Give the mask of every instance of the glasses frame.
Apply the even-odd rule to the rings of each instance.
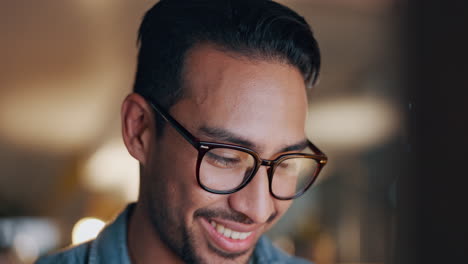
[[[269,191],[272,196],[279,200],[291,200],[299,197],[307,191],[315,181],[328,160],[327,156],[316,146],[312,142],[308,140],[308,146],[317,154],[297,153],[288,153],[280,155],[275,160],[262,159],[257,152],[248,148],[239,145],[213,142],[203,141],[200,140],[192,134],[159,105],[147,99],[146,100],[153,109],[156,112],[166,121],[187,141],[198,151],[198,156],[196,166],[196,176],[199,186],[206,191],[215,194],[232,194],[244,188],[254,177],[261,166],[268,166],[267,172],[269,181]],[[201,182],[199,173],[202,160],[206,153],[211,150],[217,148],[226,148],[245,152],[254,157],[255,162],[255,166],[250,176],[243,180],[243,182],[237,187],[233,189],[225,191],[221,191],[213,189],[207,187]],[[292,158],[307,158],[314,159],[318,165],[316,172],[303,190],[290,197],[284,197],[274,194],[272,185],[274,172],[278,164],[283,161]]]

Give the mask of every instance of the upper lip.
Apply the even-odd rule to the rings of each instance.
[[[222,225],[234,231],[243,232],[253,232],[259,228],[259,226],[255,224],[245,224],[228,220],[217,218],[212,218],[207,220],[210,222],[213,221]]]

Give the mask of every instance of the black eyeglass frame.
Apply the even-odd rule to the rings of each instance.
[[[269,193],[275,198],[279,200],[291,200],[297,198],[306,192],[312,185],[328,160],[327,156],[317,147],[312,142],[308,140],[308,146],[317,154],[297,153],[291,153],[283,154],[272,160],[262,159],[257,152],[245,147],[239,145],[213,142],[202,141],[194,136],[159,105],[147,99],[146,100],[154,110],[156,112],[166,121],[185,139],[198,151],[198,157],[196,167],[196,175],[199,186],[206,191],[215,194],[231,194],[236,192],[247,186],[254,177],[261,166],[268,166],[267,172],[269,181]],[[245,178],[239,186],[233,189],[225,191],[221,191],[213,189],[207,187],[201,182],[199,173],[202,160],[205,154],[209,151],[216,148],[226,148],[245,152],[254,157],[255,163],[255,167],[249,176]],[[276,195],[273,191],[272,186],[274,172],[278,164],[283,161],[291,158],[307,158],[314,159],[318,165],[316,172],[303,190],[290,197],[284,197]]]

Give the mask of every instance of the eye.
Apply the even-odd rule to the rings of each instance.
[[[295,159],[287,159],[289,160],[285,160],[278,164],[277,169],[279,169],[285,172],[292,172],[296,170],[298,164],[295,161]]]
[[[223,155],[216,154],[212,152],[208,152],[207,154],[206,152],[206,160],[211,164],[218,167],[223,168],[233,168],[237,166],[241,163],[240,159],[238,157]]]

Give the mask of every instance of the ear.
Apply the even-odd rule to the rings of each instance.
[[[153,112],[151,108],[144,98],[138,94],[132,93],[126,97],[122,104],[121,113],[122,132],[123,140],[129,153],[143,165],[146,164],[149,157],[152,135],[155,135],[153,119]]]

